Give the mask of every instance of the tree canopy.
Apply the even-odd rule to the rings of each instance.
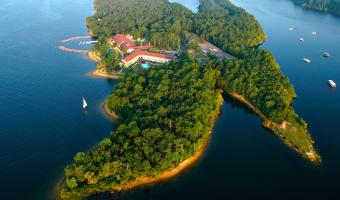
[[[170,3],[166,0],[95,0],[94,5],[96,13],[92,16],[87,18],[87,24],[93,35],[96,37],[105,35],[107,37],[117,33],[131,34],[136,38],[142,38],[146,37],[156,48],[165,49],[171,49],[178,50],[180,45],[180,39],[181,33],[192,30],[192,23],[191,18],[192,12],[180,4],[176,3]]]
[[[321,11],[326,12],[334,13],[335,14],[340,15],[340,0],[291,0],[294,2],[304,7]]]
[[[194,19],[193,32],[197,33],[198,35],[216,45],[225,51],[236,56],[243,56],[254,47],[257,47],[265,41],[266,37],[262,28],[254,17],[241,8],[234,6],[229,0],[201,0],[198,13]]]
[[[201,37],[217,45],[227,52],[236,55],[243,55],[251,47],[256,47],[264,42],[265,35],[261,27],[254,17],[246,12],[242,9],[235,6],[227,0],[201,0],[198,13],[194,13],[180,4],[176,3],[170,3],[166,0],[95,0],[95,15],[87,18],[87,24],[94,36],[110,36],[116,33],[132,34],[136,38],[142,38],[146,37],[156,48],[178,50],[181,42],[184,38],[186,32],[195,32]]]
[[[236,7],[227,0],[202,0],[197,15],[180,5],[163,0],[95,0],[95,15],[88,18],[87,23],[91,30],[99,39],[98,47],[104,59],[115,58],[106,62],[114,62],[118,56],[105,48],[105,39],[115,33],[132,33],[136,37],[148,37],[152,43],[161,48],[177,48],[186,31],[194,32],[221,48],[236,55],[236,59],[224,60],[212,56],[208,62],[199,62],[186,51],[171,63],[154,66],[146,70],[136,69],[129,71],[118,81],[115,89],[108,99],[108,108],[119,116],[116,130],[87,153],[80,152],[75,156],[72,164],[65,168],[65,182],[61,190],[61,197],[66,198],[88,195],[94,193],[117,189],[121,185],[145,176],[152,177],[174,167],[194,154],[206,141],[207,136],[212,131],[214,118],[216,118],[222,104],[222,93],[236,93],[242,96],[274,124],[287,120],[292,124],[291,128],[280,133],[280,137],[292,146],[304,153],[313,151],[312,143],[303,120],[298,117],[291,105],[296,95],[293,87],[281,71],[272,54],[268,51],[256,48],[266,39],[263,31],[255,18],[242,9]],[[187,45],[200,50],[194,42]]]
[[[222,80],[226,82],[226,83],[223,89],[229,93],[236,93],[241,95],[247,99],[250,103],[264,114],[270,120],[277,123],[286,120],[291,109],[291,104],[296,95],[293,87],[290,83],[287,77],[284,76],[270,51],[258,49],[247,57],[242,59],[225,60],[221,62],[214,63],[217,68],[221,71],[222,76]]]
[[[145,71],[132,71],[126,74],[118,83],[108,101],[108,107],[120,116],[115,130],[97,146],[88,153],[79,152],[74,158],[73,164],[66,167],[66,184],[62,191],[62,197],[65,198],[91,191],[106,191],[141,176],[154,176],[170,168],[175,167],[181,162],[194,154],[206,141],[206,136],[212,131],[214,118],[217,117],[222,101],[221,90],[216,90],[216,76],[219,72],[210,67],[203,67],[187,55],[183,55],[178,61],[161,67],[155,67]]]

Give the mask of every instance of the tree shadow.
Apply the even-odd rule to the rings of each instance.
[[[245,114],[249,115],[253,115],[257,116],[255,112],[254,112],[244,104],[238,100],[234,98],[228,94],[227,93],[223,93],[223,98],[225,102],[226,103],[233,108],[236,109],[242,110]]]

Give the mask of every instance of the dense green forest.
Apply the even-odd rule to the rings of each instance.
[[[194,154],[205,142],[213,127],[213,119],[217,117],[222,101],[222,93],[237,93],[243,96],[259,109],[270,119],[274,121],[288,120],[293,123],[299,123],[291,129],[302,131],[297,133],[287,132],[281,132],[282,138],[304,154],[313,151],[312,141],[305,129],[303,120],[299,119],[290,105],[295,93],[287,78],[284,77],[270,52],[263,50],[258,50],[250,57],[245,59],[223,60],[212,60],[206,64],[201,64],[188,54],[183,54],[175,62],[145,70],[140,69],[131,71],[118,81],[116,88],[108,99],[108,108],[120,115],[117,124],[117,129],[95,147],[88,153],[80,152],[74,158],[73,164],[66,167],[65,172],[66,176],[65,183],[61,191],[61,197],[67,199],[117,189],[123,184],[132,181],[141,176],[153,177],[177,165]]]
[[[98,64],[97,68],[105,68],[106,71],[110,72],[119,70],[121,68],[119,62],[120,64],[120,59],[119,54],[117,50],[111,48],[108,42],[107,37],[101,36],[98,38],[98,42],[94,44],[93,49],[96,49],[96,51],[99,55],[102,62]]]
[[[294,2],[304,7],[313,9],[325,12],[335,13],[334,14],[340,15],[340,0],[291,0]]]
[[[242,95],[258,109],[268,118],[272,121],[278,123],[287,119],[288,113],[291,108],[291,104],[296,95],[294,90],[287,77],[284,76],[274,58],[270,52],[266,50],[261,50],[259,49],[246,58],[240,59],[225,60],[217,64],[217,68],[221,71],[224,81],[226,81],[226,85],[224,89],[230,93],[236,93]]]
[[[282,73],[272,54],[266,50],[258,49],[250,53],[246,58],[238,59],[229,59],[222,60],[214,59],[207,63],[206,67],[211,67],[220,73],[216,76],[217,84],[217,88],[222,90],[226,94],[235,94],[242,97],[241,101],[246,100],[255,109],[257,114],[262,118],[264,126],[270,129],[287,144],[312,161],[318,161],[319,158],[313,147],[313,141],[307,130],[307,123],[301,118],[297,114],[291,105],[296,96],[294,89],[287,78]],[[285,122],[285,128],[278,128],[282,122]]]
[[[192,12],[180,4],[174,3],[170,3],[166,0],[98,0],[94,1],[95,15],[87,18],[87,25],[95,37],[102,36],[110,36],[117,33],[131,34],[136,38],[142,38],[146,37],[156,48],[165,49],[171,49],[178,50],[180,45],[180,38],[186,31],[190,31],[192,28],[192,23],[191,18]]]
[[[235,6],[227,0],[201,0],[198,13],[194,18],[193,32],[197,33],[201,37],[216,45],[225,51],[236,56],[243,56],[253,48],[251,47],[257,47],[265,41],[266,37],[262,28],[254,17],[241,8]]]
[[[256,47],[264,42],[265,35],[261,27],[254,17],[243,10],[233,5],[227,0],[200,0],[199,12],[195,14],[180,4],[176,3],[170,3],[166,0],[95,0],[95,6],[96,14],[87,18],[87,24],[94,37],[103,36],[110,36],[116,33],[132,34],[136,38],[142,38],[146,37],[156,48],[163,49],[171,49],[178,50],[181,41],[185,39],[186,32],[192,32],[196,33],[203,38],[217,45],[226,51],[234,55],[242,55],[249,50],[250,47]]]
[[[213,127],[213,120],[217,115],[223,100],[222,93],[227,94],[237,93],[263,114],[273,130],[284,142],[303,154],[310,153],[314,156],[312,141],[307,131],[307,125],[295,112],[291,105],[296,94],[287,77],[283,75],[273,56],[269,51],[256,48],[266,39],[262,29],[256,20],[242,9],[236,7],[227,0],[202,0],[197,15],[178,4],[171,4],[165,0],[95,0],[96,15],[88,18],[87,23],[91,30],[100,40],[97,49],[104,55],[103,59],[110,59],[110,53],[105,50],[105,38],[115,33],[133,33],[135,37],[147,37],[156,46],[172,48],[185,40],[185,32],[194,32],[225,50],[234,54],[237,58],[221,60],[212,56],[208,62],[199,62],[186,51],[171,63],[154,66],[147,70],[136,68],[128,72],[118,81],[115,89],[108,99],[108,108],[118,114],[117,129],[87,153],[81,152],[74,157],[74,162],[65,169],[65,182],[61,190],[61,197],[66,198],[89,195],[93,193],[114,190],[123,184],[144,176],[154,177],[165,171],[174,167],[194,154],[205,142]],[[288,120],[288,128],[284,129],[277,128],[277,124]],[[118,55],[113,55],[114,59],[107,61],[114,63]],[[196,43],[191,43],[187,46],[197,47]]]
[[[165,170],[176,166],[181,162],[194,154],[201,145],[206,142],[206,137],[213,129],[213,119],[217,116],[222,103],[221,90],[216,90],[216,76],[218,72],[210,67],[202,67],[194,60],[185,54],[177,62],[159,67],[155,67],[147,71],[132,71],[119,81],[116,88],[108,100],[108,107],[118,113],[121,119],[117,122],[117,130],[112,133],[88,153],[79,152],[74,158],[74,163],[66,168],[66,183],[61,193],[63,198],[69,198],[78,195],[83,195],[94,192],[106,191],[141,176],[154,176]]]

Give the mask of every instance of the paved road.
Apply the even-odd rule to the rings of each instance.
[[[203,50],[207,52],[213,52],[209,49],[214,49],[217,51],[212,53],[216,53],[217,56],[222,59],[227,58],[227,59],[231,59],[235,58],[231,55],[223,51],[214,45],[207,41],[205,41],[199,44],[199,45],[202,50],[203,52]]]

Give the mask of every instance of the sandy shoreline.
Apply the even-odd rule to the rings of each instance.
[[[163,172],[158,176],[152,177],[140,177],[134,180],[121,185],[112,187],[111,191],[115,192],[119,192],[133,189],[142,186],[150,184],[162,182],[173,178],[183,172],[184,170],[193,166],[197,163],[204,153],[209,143],[212,132],[212,128],[205,136],[203,140],[204,142],[196,151],[192,156],[180,163],[176,167],[167,170]],[[216,101],[218,109],[212,119],[212,123],[214,124],[221,111],[222,103],[223,105],[223,99],[221,94]],[[110,111],[107,105],[107,100],[102,105],[105,113],[108,117],[112,118],[114,121],[118,119],[119,116],[114,112]],[[89,191],[82,194],[77,194],[73,197],[80,198],[85,197],[92,194],[106,192],[110,191]],[[62,184],[65,184],[65,176],[60,185],[60,189],[62,188]]]
[[[88,51],[86,55],[91,59],[89,60],[95,61],[93,62],[99,63],[100,61],[100,59],[96,56],[95,55],[93,51],[91,50],[89,51]]]
[[[98,69],[95,70],[89,73],[91,76],[96,77],[100,77],[108,79],[112,79],[114,80],[119,79],[119,76],[118,75],[114,75],[107,73],[100,72]],[[86,55],[87,55],[89,59],[95,62],[100,65],[100,60],[101,62],[100,58],[97,57],[93,51],[88,51]]]
[[[118,191],[123,191],[132,189],[141,186],[168,180],[178,175],[186,169],[192,166],[199,161],[199,160],[204,153],[206,148],[207,147],[210,140],[211,134],[212,136],[212,130],[210,133],[206,135],[206,138],[204,138],[204,144],[197,150],[195,154],[182,162],[176,167],[163,172],[157,177],[141,177],[131,182],[116,187],[112,189]],[[237,99],[243,103],[257,114],[259,115],[262,120],[269,120],[251,104],[245,99],[240,95],[236,94],[229,94],[236,99]],[[318,162],[317,160],[311,159],[313,158],[307,156],[308,153],[305,153],[306,158],[313,162]],[[218,115],[217,115],[213,117],[212,123],[214,123]],[[278,134],[274,129],[273,131],[277,136]],[[105,102],[105,106],[107,110],[108,109]],[[117,116],[114,112],[113,116]],[[109,109],[108,112],[106,113],[110,113]],[[217,106],[221,107],[222,103],[221,105]],[[111,114],[110,117],[112,117]]]
[[[207,147],[210,140],[210,135],[211,137],[212,133],[209,133],[204,140],[205,140],[205,143],[197,150],[195,154],[182,162],[176,167],[163,172],[157,177],[140,177],[133,181],[114,188],[114,190],[119,192],[128,190],[139,187],[145,185],[162,182],[173,178],[181,173],[186,169],[191,167],[195,165],[199,160],[204,153],[206,148]]]
[[[91,72],[90,73],[91,76],[96,77],[101,77],[103,78],[116,80],[120,78],[119,76],[113,75],[106,73],[101,73],[98,69],[96,70],[95,70]]]
[[[234,93],[231,93],[230,96],[237,100],[241,102],[254,112],[260,117],[263,122],[269,122],[273,124],[268,126],[266,125],[264,125],[265,127],[269,129],[278,137],[288,146],[294,150],[298,153],[303,155],[303,157],[304,157],[311,162],[316,164],[321,163],[321,159],[318,154],[314,151],[306,152],[307,151],[302,151],[298,149],[288,140],[283,139],[281,134],[280,129],[277,124],[275,124],[269,120],[267,118],[262,112],[257,109],[246,99],[242,96],[238,94]]]
[[[105,114],[113,120],[116,121],[119,117],[115,112],[111,111],[108,107],[107,101],[103,101],[105,102],[102,104],[103,109]]]
[[[118,186],[111,188],[111,190],[116,191],[121,191],[128,190],[145,185],[149,184],[156,183],[168,180],[178,175],[186,169],[195,165],[200,159],[203,155],[209,143],[213,130],[213,125],[211,129],[203,138],[204,143],[198,148],[194,154],[179,164],[175,167],[171,169],[166,170],[156,177],[140,177],[134,180]],[[216,112],[212,119],[211,123],[214,124],[221,111],[221,108],[223,104],[223,98],[221,93],[216,100],[217,108]],[[114,121],[115,121],[120,117],[116,113],[112,111],[108,108],[107,101],[105,101],[102,106],[103,106],[104,113]],[[105,77],[103,78],[116,79],[120,77],[115,76],[108,74],[104,74],[102,73],[97,69],[91,72],[91,76]],[[99,57],[97,57],[93,51],[88,51],[86,55],[93,61],[100,65],[101,61]],[[60,186],[65,183],[65,175],[61,181]],[[92,31],[90,29],[88,34],[93,35]],[[78,193],[77,197],[80,197]]]
[[[212,130],[204,137],[204,142],[201,146],[195,153],[195,154],[185,160],[178,165],[178,166],[163,172],[158,176],[156,177],[140,177],[133,181],[112,188],[112,190],[117,191],[124,191],[128,190],[145,185],[156,183],[168,180],[178,175],[186,169],[190,167],[191,167],[197,163],[204,153],[209,143],[211,135],[212,135]],[[221,96],[220,96],[217,101],[217,106],[219,110],[217,111],[212,120],[213,125],[215,123],[216,119],[220,113],[223,100],[219,100],[223,98]],[[119,118],[117,114],[109,110],[107,106],[107,102],[105,101],[103,105],[106,114],[110,117],[114,119],[115,119]]]

